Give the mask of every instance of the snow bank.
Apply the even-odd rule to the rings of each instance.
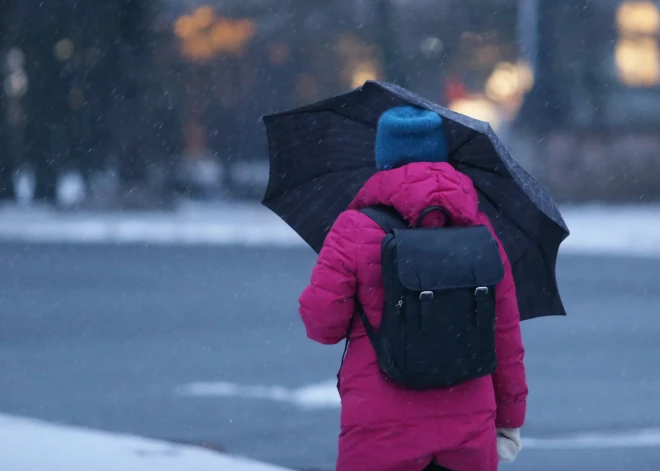
[[[0,241],[14,241],[38,243],[53,243],[126,244],[227,245],[287,247],[304,247],[305,243],[281,220],[265,208],[256,204],[245,203],[230,205],[188,205],[173,213],[127,212],[114,213],[62,212],[16,208],[0,210]],[[586,253],[660,257],[660,205],[616,206],[566,206],[562,211],[572,234],[562,245],[562,253]]]
[[[651,205],[645,206],[612,206],[594,205],[592,206],[572,206],[563,208],[562,213],[571,232],[570,236],[562,245],[560,250],[564,253],[586,253],[660,257],[660,206]]]
[[[36,420],[4,415],[0,415],[0,441],[2,448],[0,455],[0,469],[10,471],[145,471],[149,470],[168,471],[288,471],[283,468],[235,457],[228,456],[195,447],[178,445],[127,435],[113,434],[85,429],[51,424]]]

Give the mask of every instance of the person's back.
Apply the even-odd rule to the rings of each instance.
[[[356,313],[356,298],[377,331],[383,314],[384,296],[381,262],[381,243],[385,235],[379,225],[358,210],[375,206],[391,206],[412,224],[424,209],[433,206],[446,208],[455,226],[491,225],[487,217],[478,210],[478,196],[470,179],[447,163],[437,114],[430,115],[413,109],[392,110],[393,122],[387,123],[388,113],[380,120],[376,151],[377,161],[380,171],[365,184],[349,208],[337,220],[326,240],[313,273],[311,284],[300,297],[300,312],[310,338],[325,344],[335,344],[345,338],[349,325],[353,321],[347,355],[341,372],[340,393],[342,400],[341,431],[337,471],[382,470],[421,471],[432,461],[454,471],[496,471],[498,461],[496,428],[517,429],[524,423],[527,393],[516,295],[509,262],[501,247],[500,252],[505,269],[504,279],[496,286],[496,345],[498,364],[496,373],[447,388],[421,391],[408,389],[385,378],[379,369],[375,351]],[[442,213],[433,213],[424,218],[423,226],[434,227],[445,225]]]

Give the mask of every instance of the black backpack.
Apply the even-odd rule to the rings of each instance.
[[[495,287],[503,278],[504,270],[497,243],[486,226],[474,226],[452,227],[450,215],[446,209],[433,206],[422,211],[415,225],[410,227],[399,213],[389,207],[369,207],[360,211],[375,221],[385,232],[381,257],[385,298],[381,326],[376,332],[361,307],[357,304],[360,317],[376,353],[380,370],[385,377],[409,389],[435,389],[449,387],[493,373],[497,366],[495,346]],[[438,210],[446,214],[446,226],[438,228],[420,228],[420,223],[429,212]],[[343,363],[352,326],[351,322],[342,359]]]

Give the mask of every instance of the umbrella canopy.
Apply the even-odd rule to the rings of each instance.
[[[566,315],[556,282],[555,267],[560,244],[570,233],[557,207],[546,188],[524,170],[511,156],[488,124],[448,110],[396,85],[382,82],[368,81],[358,89],[302,108],[264,117],[268,139],[270,158],[270,177],[263,204],[282,218],[315,250],[319,252],[330,228],[340,213],[346,209],[364,183],[376,172],[374,151],[377,122],[382,113],[395,106],[415,105],[438,113],[445,119],[443,124],[451,165],[472,179],[479,194],[480,210],[487,214],[510,259],[517,290],[521,319],[555,315]]]

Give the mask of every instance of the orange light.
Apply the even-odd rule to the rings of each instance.
[[[213,8],[209,6],[201,6],[194,12],[193,16],[196,26],[200,29],[204,29],[209,27],[213,22],[215,18],[215,13]]]
[[[206,60],[213,56],[214,52],[213,44],[209,41],[207,37],[201,34],[195,34],[182,43],[182,51],[185,56],[193,60]]]
[[[240,53],[246,44],[254,35],[256,31],[256,25],[249,19],[235,20],[223,18],[216,18],[214,10],[210,7],[204,6],[197,9],[192,15],[182,16],[175,23],[175,33],[182,40],[181,47],[182,54],[186,57],[195,60],[207,60],[218,52],[235,53]]]
[[[215,24],[211,33],[211,39],[216,50],[235,53],[240,51],[244,46],[246,42],[252,38],[256,29],[251,20],[241,20],[233,21],[225,19],[219,19]]]
[[[450,103],[449,105],[449,109],[461,114],[489,123],[494,129],[500,124],[500,120],[496,106],[484,97],[478,96],[468,98],[460,99]]]
[[[374,63],[369,61],[365,61],[357,64],[353,71],[352,78],[352,87],[355,88],[363,85],[366,81],[371,80],[378,80],[378,72],[377,67]]]
[[[177,19],[175,23],[175,34],[182,39],[186,39],[193,35],[197,28],[194,19],[190,16],[184,15]]]

